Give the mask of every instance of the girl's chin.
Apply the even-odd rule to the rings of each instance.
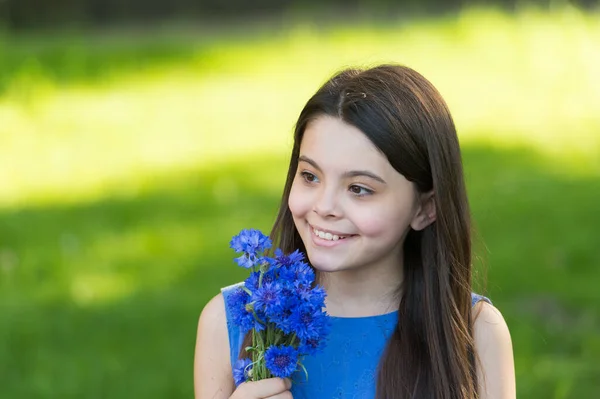
[[[333,261],[329,260],[319,259],[313,259],[309,256],[310,263],[316,271],[324,273],[328,273],[340,271],[345,270],[344,266],[338,262]]]

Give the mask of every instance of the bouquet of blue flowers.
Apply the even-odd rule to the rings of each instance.
[[[304,260],[304,255],[297,250],[286,256],[279,248],[274,251],[275,257],[266,256],[266,251],[272,247],[271,240],[257,229],[247,229],[233,237],[230,243],[231,248],[242,255],[235,259],[238,265],[250,270],[250,276],[228,298],[227,304],[234,322],[238,325],[242,333],[252,335],[252,345],[245,348],[251,358],[239,359],[234,366],[234,378],[237,386],[245,381],[256,381],[267,378],[275,377],[288,378],[298,369],[306,370],[302,364],[303,357],[317,352],[322,349],[329,330],[329,319],[323,310],[326,293],[323,288],[315,284],[315,272]]]

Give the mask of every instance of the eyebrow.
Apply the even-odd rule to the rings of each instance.
[[[365,170],[354,170],[352,171],[348,171],[343,174],[343,177],[347,178],[352,177],[357,177],[362,176],[370,178],[383,184],[388,184],[382,178],[375,174],[369,171]],[[299,163],[301,161],[308,163],[316,169],[322,173],[322,170],[315,161],[308,157],[301,154],[298,159]]]

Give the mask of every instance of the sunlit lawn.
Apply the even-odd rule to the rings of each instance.
[[[351,21],[320,26],[297,20],[284,29],[254,26],[248,29],[174,29],[143,33],[122,30],[93,34],[65,34],[0,37],[0,377],[0,397],[21,398],[80,397],[93,398],[192,397],[191,372],[196,321],[203,304],[222,287],[243,277],[231,262],[227,242],[240,228],[252,226],[267,230],[273,220],[283,182],[293,123],[304,101],[334,71],[346,65],[367,65],[394,60],[414,67],[434,82],[448,101],[460,131],[471,201],[477,227],[479,253],[488,269],[487,293],[503,312],[512,330],[520,398],[589,398],[600,395],[600,309],[598,237],[600,189],[600,29],[598,16],[586,16],[569,9],[551,14],[525,12],[512,16],[491,12],[467,12],[443,19],[380,23]]]

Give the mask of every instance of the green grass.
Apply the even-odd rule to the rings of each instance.
[[[488,268],[487,292],[506,317],[512,333],[520,398],[584,398],[600,396],[600,313],[598,237],[600,188],[600,83],[599,74],[600,25],[597,18],[566,9],[548,15],[529,11],[510,16],[489,11],[471,11],[442,19],[380,24],[373,22],[332,23],[324,27],[297,20],[284,29],[254,27],[247,33],[212,30],[171,30],[146,33],[122,32],[0,37],[0,349],[1,397],[15,398],[94,397],[191,397],[193,351],[197,318],[205,302],[223,286],[242,279],[226,243],[242,227],[270,228],[281,193],[293,123],[304,101],[329,74],[345,65],[397,61],[413,66],[436,83],[451,106],[461,136],[468,187],[478,234],[477,252]]]

